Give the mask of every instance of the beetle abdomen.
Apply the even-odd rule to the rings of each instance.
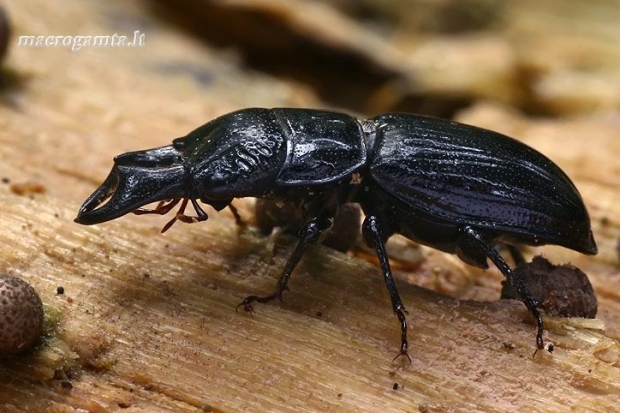
[[[469,225],[503,234],[503,239],[535,244],[554,243],[585,253],[594,253],[596,249],[591,233],[589,217],[580,195],[571,181],[553,162],[531,148],[509,137],[493,132],[461,124],[414,115],[389,114],[375,117],[376,134],[369,158],[373,180],[382,188],[421,216],[438,223],[449,222],[455,225]]]

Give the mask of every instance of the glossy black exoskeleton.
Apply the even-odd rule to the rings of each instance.
[[[489,258],[513,286],[537,322],[537,349],[543,349],[543,324],[536,301],[494,247],[496,243],[537,245],[556,244],[586,254],[597,253],[587,210],[575,186],[557,166],[543,155],[516,140],[494,132],[450,121],[409,114],[384,114],[365,121],[344,114],[306,109],[272,109],[252,108],[224,115],[173,141],[173,145],[119,155],[108,178],[83,204],[76,219],[80,224],[95,224],[116,218],[130,212],[165,214],[181,201],[180,211],[163,229],[168,229],[177,219],[186,222],[204,221],[208,218],[198,201],[220,210],[230,205],[234,197],[255,197],[276,200],[299,206],[306,218],[298,242],[281,275],[275,292],[267,296],[249,296],[240,304],[249,312],[253,302],[266,302],[282,296],[293,270],[310,244],[317,242],[331,228],[334,216],[342,204],[352,202],[360,204],[366,216],[362,225],[364,240],[376,251],[394,310],[401,324],[401,354],[408,356],[406,312],[396,289],[384,244],[391,235],[398,233],[417,242],[458,256],[466,263],[485,269]],[[184,212],[189,201],[197,215],[190,217]],[[160,201],[153,210],[141,209],[145,204]]]

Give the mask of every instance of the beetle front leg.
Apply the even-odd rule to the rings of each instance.
[[[401,345],[400,352],[394,359],[404,355],[411,364],[411,359],[408,354],[407,324],[406,317],[407,311],[403,305],[395,284],[384,243],[383,233],[379,219],[373,215],[368,215],[364,221],[363,226],[363,235],[368,246],[375,249],[377,254],[384,277],[385,282],[389,293],[394,313],[397,315],[401,328]]]
[[[265,296],[252,295],[245,298],[236,308],[243,306],[245,311],[252,313],[252,302],[266,303],[277,298],[281,300],[283,292],[288,289],[288,283],[292,272],[299,262],[309,246],[314,243],[318,242],[323,234],[333,226],[333,218],[315,217],[307,224],[302,228],[299,234],[299,240],[296,245],[294,250],[288,260],[278,281],[276,289],[272,294]]]
[[[515,289],[521,298],[521,299],[536,321],[537,325],[537,331],[536,340],[537,348],[533,355],[544,348],[543,333],[543,321],[538,308],[539,304],[530,291],[526,287],[523,282],[512,270],[501,256],[488,242],[484,240],[480,233],[470,227],[466,227],[464,230],[467,242],[474,244],[483,249],[485,253]]]

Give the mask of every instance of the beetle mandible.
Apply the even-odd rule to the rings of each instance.
[[[521,142],[495,132],[451,121],[411,114],[395,113],[380,115],[368,120],[360,120],[345,114],[319,110],[280,108],[275,109],[251,108],[226,114],[207,123],[167,146],[122,154],[114,158],[114,165],[107,179],[83,204],[75,221],[89,225],[111,220],[130,212],[165,214],[180,202],[180,210],[162,231],[166,230],[177,220],[188,222],[205,221],[208,217],[197,201],[211,206],[218,211],[230,206],[234,198],[253,197],[277,200],[298,206],[307,218],[298,235],[299,239],[281,274],[274,293],[264,296],[249,295],[240,305],[250,312],[253,302],[263,303],[282,297],[292,272],[310,245],[319,241],[330,228],[339,206],[351,202],[360,204],[365,215],[361,230],[366,243],[375,250],[401,331],[400,355],[408,356],[406,312],[396,288],[384,243],[391,235],[398,233],[414,241],[457,256],[467,264],[487,269],[489,258],[513,286],[537,323],[536,348],[543,349],[543,322],[538,309],[539,304],[495,248],[495,244],[530,245],[556,244],[585,254],[596,254],[597,248],[591,231],[589,215],[575,186],[563,171],[546,157]],[[193,205],[195,217],[184,214],[188,202]],[[143,205],[160,201],[154,209],[142,209]]]

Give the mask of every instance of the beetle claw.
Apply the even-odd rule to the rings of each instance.
[[[236,312],[238,312],[239,308],[242,307],[244,308],[244,311],[250,314],[253,314],[253,309],[250,302],[247,300],[253,297],[251,296],[245,299],[240,303],[236,306]]]
[[[412,364],[412,360],[408,353],[407,349],[401,349],[400,353],[395,356],[392,361],[393,362],[397,360],[399,358],[403,356],[408,360],[409,364]]]

